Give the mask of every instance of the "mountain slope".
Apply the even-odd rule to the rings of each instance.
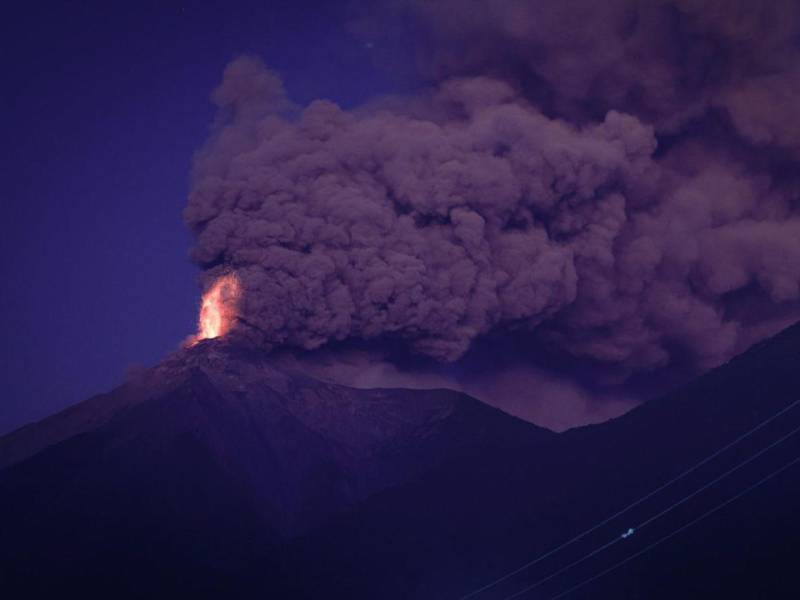
[[[166,595],[367,599],[455,599],[556,546],[628,505],[800,397],[800,326],[794,326],[680,390],[613,421],[557,435],[512,418],[463,395],[448,391],[352,390],[274,368],[267,357],[211,342],[177,354],[121,389],[0,440],[0,513],[5,519],[0,547],[0,575],[31,597],[75,589],[90,597]],[[800,469],[792,469],[614,573],[568,597],[591,599],[794,598],[798,590],[792,570],[800,533],[796,507],[800,502]],[[501,599],[566,566],[634,526],[637,534],[539,586],[521,598],[550,598],[658,540],[800,454],[796,435],[701,494],[685,499],[698,488],[800,425],[800,409],[795,408],[713,461],[564,550],[476,598]],[[639,524],[677,502],[676,508],[643,528]]]
[[[555,435],[509,416],[466,396],[452,391],[358,390],[329,384],[274,368],[265,355],[241,350],[217,341],[203,343],[177,354],[117,390],[0,439],[0,514],[4,519],[4,543],[0,548],[0,569],[20,585],[47,584],[34,575],[47,563],[50,582],[86,586],[97,573],[116,573],[117,579],[128,580],[138,570],[166,585],[177,572],[211,575],[214,585],[262,577],[281,564],[280,547],[295,536],[352,507],[374,493],[412,479],[470,449],[496,444],[530,448]]]
[[[673,394],[647,404],[611,422],[568,431],[533,453],[502,457],[488,452],[461,457],[409,484],[369,499],[359,511],[307,536],[296,548],[311,571],[309,594],[312,598],[326,589],[346,590],[345,598],[457,598],[551,550],[642,497],[800,398],[800,326],[794,326]],[[760,598],[795,598],[798,590],[792,566],[800,538],[796,508],[800,503],[800,467],[789,471],[623,569],[570,596],[589,599]],[[480,595],[475,600],[501,599],[554,573],[678,501],[800,425],[800,407],[796,407],[721,456],[570,547]],[[800,436],[794,435],[755,461],[656,520],[634,536],[536,588],[522,598],[549,598],[654,542],[800,455]],[[331,540],[349,551],[333,553]]]

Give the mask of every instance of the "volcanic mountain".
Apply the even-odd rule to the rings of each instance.
[[[261,556],[379,491],[407,482],[464,453],[490,451],[495,445],[527,449],[555,435],[512,417],[454,391],[360,390],[330,384],[275,368],[267,355],[230,346],[219,340],[208,340],[177,353],[108,394],[101,395],[0,439],[0,512],[6,524],[1,561],[15,581],[45,585],[95,585],[82,577],[97,570],[96,559],[105,564],[102,576],[125,577],[164,566],[168,580],[177,563],[227,580],[228,568],[238,571],[252,556]],[[47,580],[40,579],[42,565],[47,565]]]
[[[5,589],[27,598],[79,593],[86,597],[238,597],[454,600],[590,528],[744,434],[800,397],[800,326],[794,326],[680,390],[609,422],[556,434],[504,414],[462,394],[447,390],[358,390],[326,383],[275,364],[270,356],[211,339],[181,351],[118,388],[0,439],[0,578]],[[798,469],[788,469],[745,496],[616,571],[571,594],[569,598],[796,598],[792,566],[800,537]],[[799,438],[787,434],[800,425],[800,408],[789,410],[720,455],[558,553],[476,595],[475,599],[504,598],[557,572],[521,598],[551,598],[674,531],[800,455]],[[595,549],[671,506],[675,507],[625,541],[569,567]],[[786,440],[699,493],[694,492],[783,436]]]

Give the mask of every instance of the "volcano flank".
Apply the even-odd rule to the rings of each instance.
[[[619,509],[795,400],[799,384],[800,327],[793,327],[669,396],[647,404],[614,421],[557,434],[509,416],[460,393],[447,390],[358,390],[323,382],[273,364],[270,355],[231,346],[222,339],[207,340],[180,351],[120,387],[0,439],[0,510],[4,520],[0,562],[4,585],[29,598],[66,590],[90,597],[142,597],[156,592],[208,597],[263,597],[264,593],[286,598],[456,598]],[[614,576],[588,592],[587,598],[670,598],[699,568],[710,573],[682,597],[700,598],[747,583],[735,575],[746,560],[748,585],[766,585],[779,598],[793,585],[783,569],[800,537],[793,511],[800,498],[795,472],[789,472],[652,557],[630,567],[636,587]],[[800,424],[800,412],[795,410],[653,501],[640,506],[632,520],[656,510]],[[800,446],[794,438],[663,522],[662,527],[676,527],[709,504],[727,497],[795,454]],[[624,520],[599,530],[596,536],[615,535],[629,524]],[[506,583],[511,591],[537,573],[524,573]],[[543,569],[555,570],[570,559],[565,555]],[[749,545],[739,542],[741,530],[752,536]],[[502,585],[484,597],[502,598]],[[597,536],[583,542],[591,548]]]

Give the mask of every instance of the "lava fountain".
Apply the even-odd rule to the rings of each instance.
[[[203,340],[224,336],[231,328],[236,315],[237,304],[241,293],[240,283],[236,275],[231,273],[222,276],[214,282],[212,286],[203,294],[198,321],[198,333],[189,339],[189,346]]]

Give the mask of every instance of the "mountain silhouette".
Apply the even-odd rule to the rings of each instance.
[[[458,599],[590,528],[655,489],[800,398],[800,326],[794,326],[679,390],[614,420],[557,434],[511,417],[461,393],[445,390],[358,390],[324,382],[274,364],[270,356],[211,340],[178,352],[114,390],[0,438],[0,579],[19,597],[158,597]],[[798,586],[792,567],[800,538],[800,469],[788,469],[755,490],[621,568],[571,594],[569,598],[795,598]],[[683,501],[689,494],[800,425],[800,408],[789,410],[724,453],[564,549],[474,597],[480,599],[503,598],[563,570],[521,598],[551,598],[653,543],[800,455],[799,439],[793,436],[703,492]],[[566,567],[634,527],[636,533],[571,568]],[[639,530],[637,525],[678,502],[675,508]]]

